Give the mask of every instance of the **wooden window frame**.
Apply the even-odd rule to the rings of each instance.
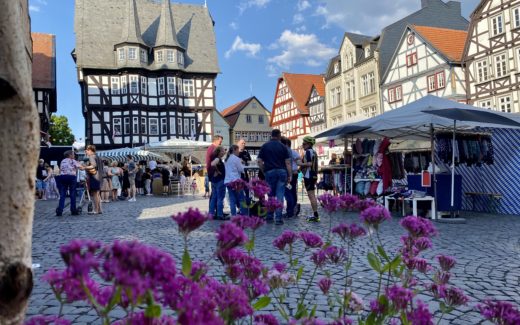
[[[407,55],[406,56],[406,63],[407,67],[411,67],[417,65],[418,61],[417,56],[417,52],[413,52]]]
[[[149,135],[159,135],[160,133],[159,119],[156,117],[150,117],[149,119],[148,117],[149,129]],[[155,126],[157,131],[152,133],[152,127]],[[152,123],[153,122],[155,123]]]
[[[388,89],[388,103],[393,103],[397,102],[402,101],[403,94],[402,93],[402,85],[397,85],[399,86],[392,87]],[[399,94],[400,94],[399,98],[397,97],[398,91],[397,93],[398,88],[400,90]],[[393,96],[393,101],[392,98],[392,94]]]

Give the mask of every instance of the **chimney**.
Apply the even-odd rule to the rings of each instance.
[[[447,6],[456,14],[461,15],[461,2],[457,1],[449,1],[448,3],[447,1]]]

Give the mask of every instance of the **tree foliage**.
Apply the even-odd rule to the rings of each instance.
[[[52,115],[51,118],[50,129],[49,131],[51,139],[50,140],[53,145],[71,145],[74,141],[74,136],[70,127],[69,126],[67,117],[59,115]]]

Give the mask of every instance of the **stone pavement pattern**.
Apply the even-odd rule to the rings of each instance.
[[[63,268],[58,247],[76,238],[90,238],[108,243],[114,240],[139,240],[172,253],[179,262],[182,254],[182,237],[178,234],[176,225],[169,216],[184,211],[191,206],[206,210],[208,201],[199,197],[181,197],[138,197],[137,202],[132,203],[124,201],[103,204],[103,215],[92,216],[88,215],[72,216],[66,211],[63,217],[56,217],[54,213],[57,201],[37,201],[36,205],[33,232],[33,263],[41,265],[35,268],[35,284],[27,315],[58,315],[59,305],[47,284],[40,280],[43,273],[52,267]],[[474,309],[475,304],[488,296],[520,304],[520,216],[503,216],[483,214],[466,215],[467,224],[435,224],[441,235],[433,239],[434,247],[426,257],[430,259],[440,253],[455,256],[457,261],[451,282],[464,290],[471,300],[468,306],[461,308],[444,317],[442,324],[483,324],[482,318]],[[275,262],[286,262],[285,258],[272,245],[272,241],[286,229],[295,231],[312,230],[325,237],[329,226],[329,217],[322,213],[320,224],[308,224],[303,218],[287,220],[284,226],[266,225],[258,230],[255,254],[269,267]],[[355,257],[350,273],[353,278],[354,291],[368,303],[377,290],[376,274],[369,267],[365,257],[369,246],[365,238],[355,248]],[[190,236],[190,250],[193,259],[207,261],[216,243],[214,232],[221,222],[211,220]],[[80,302],[65,306],[63,311],[67,319],[79,324],[99,323],[96,314]],[[382,238],[387,251],[399,246],[399,239],[405,232],[398,224],[399,217],[394,216],[393,220],[381,227]],[[332,317],[325,298],[317,287],[312,286],[308,297],[318,303],[318,317]],[[359,222],[358,214],[349,213],[344,215],[334,215],[332,221],[333,225],[342,222]],[[342,271],[338,270],[331,275],[336,283],[343,283]],[[420,296],[423,300],[431,303],[431,310],[437,310],[438,306],[427,296]],[[309,273],[312,266],[309,257],[304,257],[304,262]],[[123,317],[125,312],[117,310],[112,313],[113,317]],[[296,295],[288,297],[287,301],[295,306]],[[305,203],[302,210],[308,212],[309,204]]]

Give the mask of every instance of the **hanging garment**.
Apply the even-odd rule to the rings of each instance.
[[[383,181],[383,187],[385,191],[388,188],[392,185],[392,174],[390,162],[388,155],[386,154],[389,147],[391,143],[389,139],[386,136],[382,141],[380,146],[379,149],[379,153],[383,153],[383,158],[382,165],[379,167],[378,172],[381,177],[382,177]]]

